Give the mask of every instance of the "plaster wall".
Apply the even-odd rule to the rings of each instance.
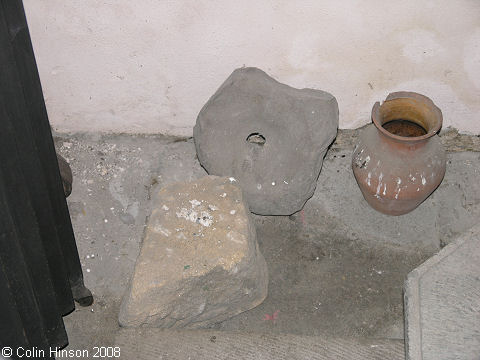
[[[23,0],[29,25],[51,123],[59,132],[94,131],[190,135],[198,113],[203,105],[234,69],[245,65],[259,67],[281,82],[300,88],[309,87],[330,91],[340,103],[340,128],[354,128],[369,123],[372,103],[384,99],[389,92],[399,90],[417,91],[430,97],[444,112],[444,127],[452,126],[466,133],[480,134],[480,0],[437,1],[417,0],[388,1],[382,0],[296,0],[196,0]]]

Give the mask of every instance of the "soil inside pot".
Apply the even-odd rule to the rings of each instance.
[[[405,137],[416,137],[425,135],[427,132],[423,127],[411,121],[402,119],[395,119],[397,120],[392,120],[384,124],[383,126],[386,130],[395,135]]]

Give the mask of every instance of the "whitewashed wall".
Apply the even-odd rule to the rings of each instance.
[[[24,0],[28,20],[51,122],[58,131],[94,131],[177,134],[190,136],[197,115],[202,106],[233,70],[244,65],[259,67],[280,81],[295,87],[308,87],[326,90],[335,95],[340,105],[340,128],[356,128],[370,121],[369,113],[374,102],[383,99],[390,91],[407,90],[420,92],[432,98],[444,112],[444,127],[453,126],[463,132],[480,134],[480,0],[433,1],[413,0],[271,0]]]

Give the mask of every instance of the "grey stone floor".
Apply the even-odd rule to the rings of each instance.
[[[348,142],[337,142],[327,153],[314,196],[307,203],[303,211],[289,217],[269,217],[255,216],[260,247],[267,261],[270,277],[268,298],[260,306],[216,326],[216,330],[236,330],[257,333],[288,333],[300,335],[317,335],[403,339],[402,287],[406,274],[478,221],[480,212],[480,152],[449,152],[446,177],[437,191],[412,213],[398,217],[389,217],[371,209],[361,195],[350,168],[351,147]],[[150,211],[150,195],[161,187],[174,181],[191,180],[206,175],[197,160],[192,139],[178,139],[161,136],[107,135],[57,135],[55,139],[58,150],[70,163],[74,174],[73,191],[68,201],[87,286],[93,291],[96,301],[92,307],[80,308],[64,318],[70,341],[69,349],[91,349],[95,346],[112,346],[118,328],[117,317],[120,302],[133,269],[140,245],[146,217]],[[279,310],[276,322],[263,320],[265,315]]]

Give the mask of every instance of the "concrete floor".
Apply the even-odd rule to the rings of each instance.
[[[390,217],[376,212],[364,201],[350,169],[351,145],[347,142],[338,141],[327,153],[314,197],[307,202],[303,211],[289,217],[269,217],[255,216],[260,247],[267,261],[270,277],[268,298],[260,306],[217,325],[216,330],[237,330],[249,332],[403,339],[402,287],[406,274],[466,229],[474,225],[480,214],[480,152],[449,152],[446,176],[439,189],[416,210],[404,216]],[[91,135],[55,135],[57,150],[70,162],[74,176],[73,192],[68,200],[86,283],[95,295],[95,304],[88,308],[81,308],[64,318],[70,341],[69,349],[91,350],[95,346],[112,346],[118,328],[117,317],[120,302],[132,272],[139,249],[146,217],[150,211],[150,195],[168,183],[195,179],[206,174],[198,163],[192,139],[178,139],[161,136]],[[279,316],[275,322],[263,320],[265,314],[272,314],[277,311]]]

